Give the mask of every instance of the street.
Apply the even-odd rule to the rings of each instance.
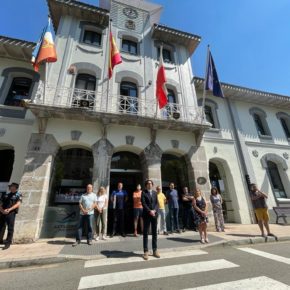
[[[152,256],[149,257],[149,261],[143,261],[140,253],[132,253],[130,257],[108,258],[98,260],[76,261],[60,264],[56,264],[39,267],[17,268],[0,271],[0,290],[33,289],[62,290],[71,289],[126,289],[248,289],[290,289],[290,242],[273,243],[232,247],[211,247],[189,250],[184,249],[168,252],[161,252],[161,258],[157,259]]]

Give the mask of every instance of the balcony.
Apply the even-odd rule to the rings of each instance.
[[[201,107],[194,107],[186,106],[174,103],[169,104],[160,110],[157,106],[156,99],[144,100],[146,99],[119,95],[109,95],[108,99],[106,94],[101,94],[94,91],[61,87],[55,87],[47,86],[38,90],[33,100],[29,103],[27,103],[27,107],[31,109],[34,114],[39,117],[47,117],[88,120],[93,119],[98,119],[104,122],[110,123],[114,123],[146,126],[152,124],[164,129],[193,130],[202,128],[206,129],[211,126],[204,119]]]

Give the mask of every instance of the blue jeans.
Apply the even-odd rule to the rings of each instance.
[[[170,230],[171,232],[175,230],[179,230],[179,223],[178,218],[179,212],[179,208],[171,208],[169,207],[170,223]]]
[[[79,241],[81,241],[83,229],[84,227],[85,222],[87,226],[87,241],[91,241],[93,237],[93,228],[94,216],[93,214],[91,215],[80,215],[80,221],[79,226],[77,232],[76,240]]]

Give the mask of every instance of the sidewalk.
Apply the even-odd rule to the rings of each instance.
[[[18,244],[12,245],[10,249],[3,251],[0,250],[0,269],[24,266],[40,265],[64,262],[72,260],[89,259],[99,259],[123,255],[135,255],[142,252],[142,236],[137,237],[127,236],[126,238],[116,237],[103,241],[94,242],[92,246],[88,246],[85,242],[74,248],[70,245],[75,241],[72,239],[59,239],[40,240],[31,244]],[[158,239],[158,246],[161,252],[176,251],[180,249],[185,250],[185,249],[202,248],[210,246],[227,246],[249,244],[268,242],[275,242],[275,238],[269,237],[268,239],[262,238],[259,234],[258,224],[249,225],[226,224],[226,231],[220,233],[209,231],[209,235],[210,243],[205,245],[200,244],[198,233],[190,231],[180,234],[175,234],[167,236],[160,235]],[[277,237],[279,241],[283,241],[290,240],[290,225],[282,225],[270,224],[271,230]]]

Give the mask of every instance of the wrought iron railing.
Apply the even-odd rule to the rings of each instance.
[[[203,123],[204,118],[202,118],[203,115],[201,107],[187,106],[174,103],[168,103],[165,107],[160,110],[157,107],[156,99],[155,98],[148,100],[138,97],[134,97],[119,95],[111,95],[107,98],[106,94],[97,93],[97,92],[89,90],[85,90],[74,88],[44,86],[40,86],[32,102],[36,104],[56,107],[73,108],[80,108],[98,112],[104,112],[122,115],[132,115],[164,120],[171,120],[194,123]]]

